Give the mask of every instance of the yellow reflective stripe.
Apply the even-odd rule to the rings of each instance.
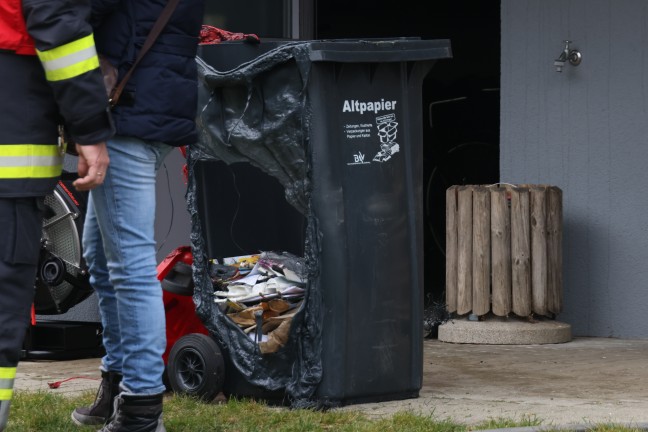
[[[42,63],[45,70],[47,80],[52,81],[57,81],[72,78],[99,67],[99,62],[95,47],[93,35],[90,35],[47,51],[37,51],[38,56]]]
[[[58,47],[45,51],[37,51],[39,58],[44,62],[50,62],[67,56],[94,46],[94,41],[93,34],[89,35]]]
[[[0,379],[14,379],[16,374],[16,367],[0,367]]]
[[[38,178],[51,178],[59,176],[62,171],[62,164],[54,166],[43,166],[21,167],[0,167],[0,179]]]
[[[59,147],[55,144],[47,144],[43,145],[33,144],[4,144],[0,146],[0,157],[10,157],[33,156],[54,156],[59,155]]]
[[[4,390],[0,389],[0,401],[5,401],[10,400],[12,399],[13,389],[6,389]]]
[[[12,144],[8,145],[0,145],[0,179],[48,178],[56,177],[61,174],[63,159],[56,144],[41,145],[29,144]]]
[[[61,80],[73,78],[87,72],[95,69],[99,67],[98,57],[95,56],[93,59],[85,60],[87,61],[80,62],[68,67],[54,71],[46,71],[46,79],[49,81],[61,81]]]
[[[16,373],[16,367],[0,367],[0,401],[7,400],[11,400],[13,391],[13,385]]]

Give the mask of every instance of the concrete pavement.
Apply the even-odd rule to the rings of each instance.
[[[520,419],[525,417],[541,419],[543,425],[568,425],[588,423],[611,423],[636,424],[648,422],[648,341],[595,338],[575,338],[569,342],[557,344],[527,345],[496,345],[456,344],[430,340],[425,341],[423,388],[418,399],[365,405],[360,408],[369,415],[384,415],[399,410],[409,410],[423,414],[431,414],[440,419],[449,419],[466,424],[474,424],[494,418]]]
[[[626,340],[602,338],[575,338],[567,343],[532,345],[495,345],[447,343],[434,339],[424,340],[424,369],[423,384],[419,398],[348,406],[342,410],[360,410],[372,417],[388,416],[397,411],[407,410],[441,419],[447,419],[466,424],[474,424],[494,418],[520,419],[524,417],[534,417],[542,421],[542,425],[561,425],[603,423],[648,424],[648,340]],[[19,391],[42,391],[70,395],[96,390],[100,374],[98,369],[99,359],[57,361],[24,361],[19,364],[15,388]],[[62,382],[58,388],[49,388],[51,382]]]

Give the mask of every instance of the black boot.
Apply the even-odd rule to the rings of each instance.
[[[90,407],[80,407],[75,409],[72,413],[72,419],[76,425],[102,425],[109,419],[113,412],[114,408],[113,403],[113,399],[119,394],[120,390],[119,385],[122,379],[122,375],[115,372],[102,372],[102,380],[94,402]]]
[[[142,396],[138,395],[129,395],[122,393],[116,399],[115,406],[116,404],[115,414],[110,420],[99,432],[166,432],[162,419],[163,399],[163,394]]]

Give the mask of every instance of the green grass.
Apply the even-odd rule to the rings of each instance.
[[[165,398],[164,412],[165,426],[169,432],[256,432],[260,431],[293,432],[313,431],[358,432],[459,432],[473,430],[533,426],[541,425],[541,420],[534,417],[523,418],[517,421],[509,419],[495,419],[470,427],[447,420],[405,412],[400,412],[388,418],[372,419],[359,412],[334,410],[322,411],[271,407],[259,402],[244,400],[231,400],[223,404],[208,404],[178,395],[170,395]],[[38,393],[16,392],[12,404],[9,425],[5,432],[15,432],[96,431],[96,427],[75,427],[70,418],[70,413],[75,407],[90,404],[94,398],[94,391],[78,397],[68,397],[42,392]],[[609,425],[594,425],[591,432],[630,432],[638,430]]]

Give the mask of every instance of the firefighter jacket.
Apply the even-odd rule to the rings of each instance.
[[[90,14],[89,0],[1,0],[0,6],[0,114],[0,197],[44,196],[51,193],[62,170],[63,148],[59,145],[58,125],[64,125],[70,138],[80,144],[95,144],[107,140],[114,132],[108,108],[108,100],[96,52],[92,29],[88,21]]]
[[[143,140],[160,141],[173,146],[181,146],[197,142],[197,133],[195,120],[197,107],[197,68],[195,58],[197,51],[204,10],[204,0],[180,0],[173,14],[151,48],[136,67],[112,113],[118,135],[135,137]],[[119,71],[118,81],[125,75],[134,61],[147,36],[160,14],[165,2],[158,0],[92,0],[92,20],[98,52],[106,57]]]

